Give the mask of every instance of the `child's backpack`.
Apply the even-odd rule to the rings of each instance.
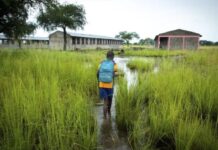
[[[111,60],[106,60],[102,62],[99,70],[99,81],[102,82],[109,83],[113,81],[114,73],[114,62]]]

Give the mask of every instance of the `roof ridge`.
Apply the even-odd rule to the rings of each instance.
[[[70,31],[66,33],[71,36],[81,36],[79,35],[89,38],[101,38],[115,40],[122,40],[124,39],[118,38],[107,36],[100,35],[90,34],[81,33],[77,33]],[[63,31],[60,31],[58,30],[54,32],[50,34],[49,36],[52,34],[56,33],[55,32],[59,32],[58,31],[63,33]]]
[[[202,36],[200,34],[192,31],[181,29],[177,29],[169,31],[163,33],[157,34],[160,35],[180,35],[184,34],[195,35]]]

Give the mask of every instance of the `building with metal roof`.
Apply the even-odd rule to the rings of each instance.
[[[30,36],[26,36],[21,38],[21,47],[26,48],[49,48],[49,38],[47,37],[38,37]],[[3,48],[18,48],[19,46],[18,42],[11,38],[6,37],[4,34],[0,33],[0,47]]]
[[[67,47],[66,45],[67,50],[86,49],[120,49],[122,46],[123,40],[119,38],[116,38],[104,36],[87,34],[83,34],[70,32],[67,32]],[[49,41],[50,41],[49,45],[51,49],[63,49],[64,40],[63,36],[64,36],[62,31],[55,31],[49,35]]]
[[[174,30],[163,33],[158,34],[155,38],[155,47],[159,49],[166,49],[170,50],[179,49],[198,49],[199,45],[199,40],[201,36],[199,33],[197,33],[190,31],[179,29],[175,30]]]

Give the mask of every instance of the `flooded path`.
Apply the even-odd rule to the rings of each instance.
[[[116,99],[115,98],[117,86],[115,82],[114,91],[114,95],[111,110],[111,118],[104,119],[103,114],[103,106],[96,106],[96,111],[98,127],[98,145],[97,149],[100,150],[131,150],[130,145],[129,147],[127,133],[120,131],[117,129],[116,120],[116,116],[115,103]],[[115,61],[118,65],[119,69],[123,71],[128,82],[128,86],[129,86],[136,83],[137,81],[137,72],[131,72],[130,69],[128,69],[126,65],[129,60],[129,58],[119,58],[121,57],[113,59],[115,60]]]
[[[118,130],[116,123],[116,115],[115,104],[116,99],[115,97],[118,85],[117,85],[115,81],[114,91],[114,95],[111,110],[111,118],[109,119],[104,119],[103,114],[103,105],[101,106],[96,106],[95,110],[96,112],[98,128],[98,145],[97,149],[100,150],[131,150],[131,148],[128,142],[128,137],[127,133],[122,131]],[[116,57],[114,60],[118,65],[119,70],[122,70],[124,73],[124,77],[126,78],[128,87],[129,88],[137,83],[138,74],[137,71],[131,71],[127,66],[128,61],[132,59],[142,59],[146,61],[155,61],[158,59],[143,57],[145,58],[133,57]],[[154,73],[158,71],[158,68],[157,65],[154,69]]]

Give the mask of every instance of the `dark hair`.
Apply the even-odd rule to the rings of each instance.
[[[114,56],[114,54],[112,50],[110,50],[111,51],[108,51],[106,56],[108,57],[106,58],[113,60]]]

